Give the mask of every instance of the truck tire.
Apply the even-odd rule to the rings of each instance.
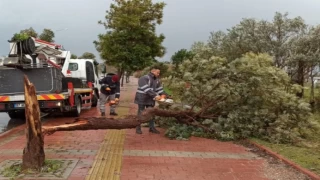
[[[92,98],[92,107],[97,107],[98,102],[98,98],[94,95]]]
[[[82,104],[81,103],[81,98],[79,96],[75,96],[75,106],[73,110],[71,111],[71,115],[74,117],[79,117],[81,113]]]
[[[11,119],[18,119],[25,120],[25,111],[23,110],[19,111],[9,111],[8,114]]]
[[[97,89],[95,89],[94,92],[94,94],[92,98],[92,107],[96,107],[98,103],[99,95]]]

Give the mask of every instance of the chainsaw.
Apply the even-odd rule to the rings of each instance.
[[[153,99],[160,105],[169,105],[169,106],[174,104],[174,103],[173,99],[169,98],[168,98],[164,95],[162,95],[160,99],[156,100],[158,99]]]

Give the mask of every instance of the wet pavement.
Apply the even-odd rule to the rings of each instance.
[[[6,114],[8,113],[0,113],[0,134],[4,132],[20,125],[24,124],[24,120],[18,119],[10,119],[10,117]]]

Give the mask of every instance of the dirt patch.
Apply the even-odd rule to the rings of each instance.
[[[264,151],[260,149],[246,141],[239,141],[234,143],[239,144],[247,148],[248,151],[253,153],[266,160],[262,168],[264,175],[272,180],[312,180],[308,176],[298,171],[292,167],[286,164],[280,160],[270,155]]]

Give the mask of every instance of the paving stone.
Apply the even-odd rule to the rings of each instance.
[[[252,154],[253,153],[241,154],[224,153],[204,152],[195,152],[175,151],[157,151],[151,150],[153,151],[145,150],[124,150],[123,152],[123,156],[142,156],[161,157],[172,157],[201,158],[218,158],[237,159],[252,159],[256,158],[256,155]]]

